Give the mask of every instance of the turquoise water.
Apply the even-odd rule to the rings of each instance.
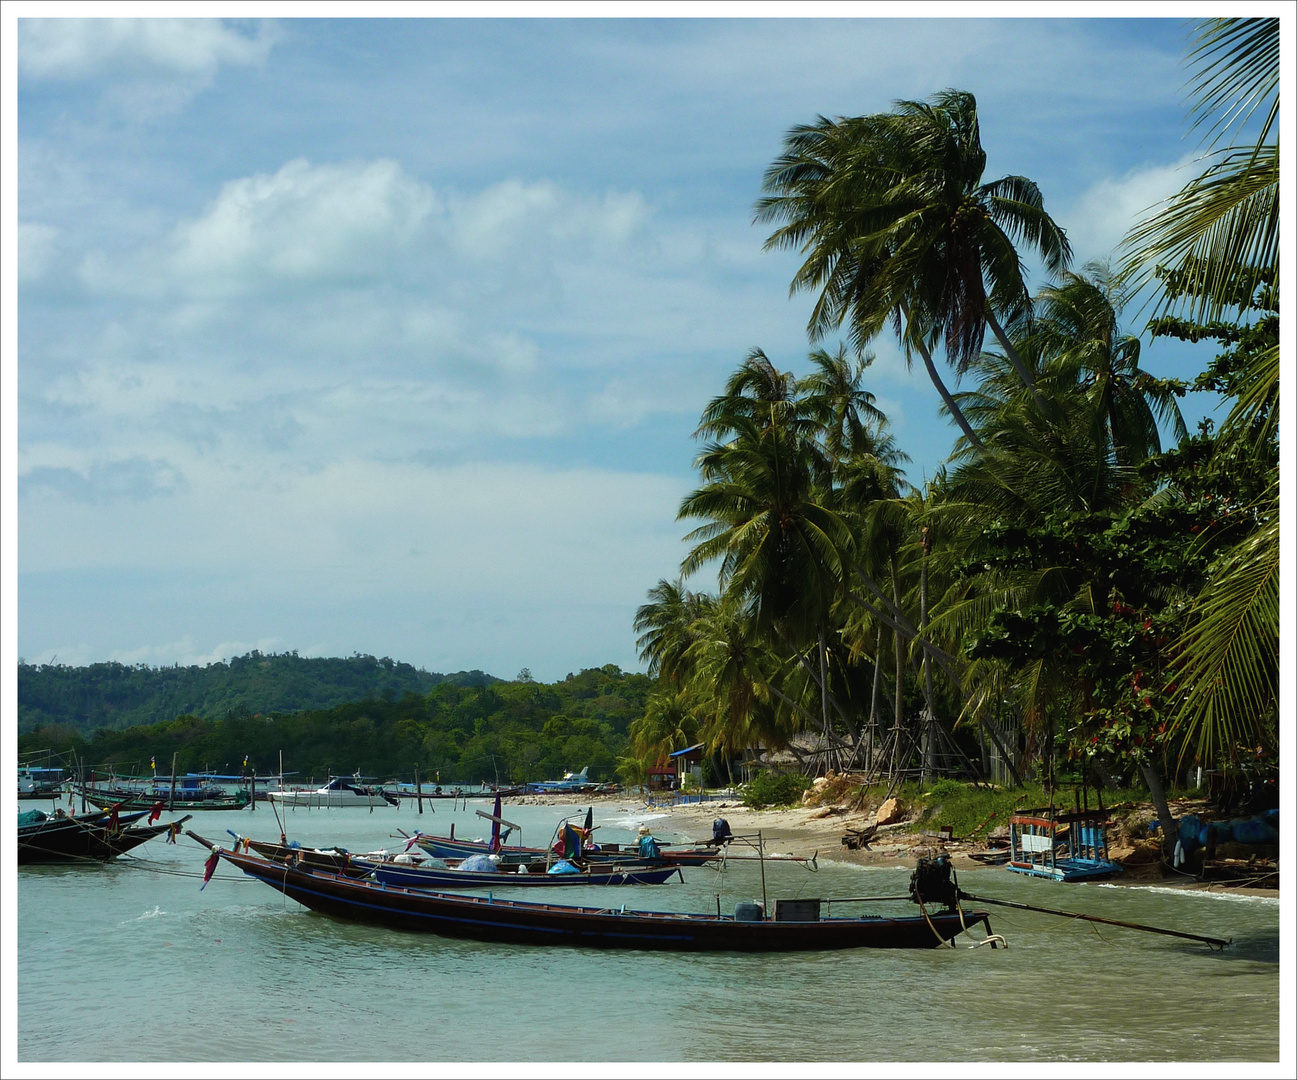
[[[206,851],[183,836],[175,847],[156,840],[105,867],[21,867],[17,879],[18,939],[17,1057],[19,1061],[1088,1061],[1277,1061],[1279,1057],[1279,905],[1276,899],[1097,884],[1057,885],[989,868],[959,875],[966,892],[1234,939],[1224,954],[1178,939],[990,907],[992,925],[1010,947],[769,955],[620,952],[481,944],[372,928],[316,915],[223,864],[205,890],[198,891]],[[290,810],[285,819],[289,838],[359,851],[403,846],[398,829],[482,836],[484,802],[417,816],[413,808]],[[910,872],[821,861],[818,873],[790,864],[766,864],[768,898],[904,894]],[[698,868],[668,886],[564,889],[561,902],[621,903],[659,910],[716,911],[717,873]],[[271,840],[280,832],[270,809],[196,813],[188,826],[212,839],[232,842],[225,829]],[[559,817],[578,808],[507,806],[503,816],[522,825],[527,843],[545,843]],[[763,895],[758,864],[731,864],[723,877],[722,908]],[[629,842],[644,815],[595,808],[600,840]],[[912,904],[871,904],[870,912],[915,913]],[[659,838],[677,838],[658,820]]]

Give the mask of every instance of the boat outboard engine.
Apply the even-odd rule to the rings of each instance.
[[[717,846],[725,844],[731,841],[733,837],[730,826],[727,820],[723,818],[716,818],[713,823],[713,832],[712,843]]]
[[[957,908],[958,888],[950,858],[946,853],[935,856],[923,856],[919,858],[910,883],[910,897],[913,902],[923,904],[943,904],[949,911]]]

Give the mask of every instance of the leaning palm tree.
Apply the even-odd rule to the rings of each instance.
[[[901,101],[891,113],[816,122],[793,129],[786,138],[784,152],[767,170],[763,187],[769,194],[756,203],[756,220],[782,223],[766,241],[766,248],[794,248],[807,256],[791,283],[791,291],[819,290],[808,328],[812,340],[847,321],[854,345],[860,350],[891,320],[909,359],[916,351],[948,410],[972,446],[981,445],[937,371],[931,351],[942,341],[947,361],[960,373],[980,351],[988,326],[1013,360],[1025,385],[1032,389],[1032,376],[1019,362],[1001,322],[1021,318],[1030,302],[1015,241],[1037,250],[1049,272],[1059,273],[1070,260],[1070,247],[1062,229],[1047,215],[1035,183],[1018,175],[983,184],[985,162],[974,96],[948,89],[927,102]]]

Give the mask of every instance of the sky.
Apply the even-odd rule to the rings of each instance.
[[[762,251],[768,228],[752,221],[763,175],[790,128],[823,116],[862,115],[953,86],[976,94],[989,179],[1017,173],[1034,179],[1082,264],[1109,257],[1144,210],[1182,187],[1201,148],[1185,121],[1187,21],[1177,18],[130,19],[33,18],[16,21],[16,154],[7,155],[18,275],[6,282],[19,317],[5,372],[17,409],[4,456],[16,482],[16,654],[30,663],[205,664],[255,649],[315,656],[375,654],[441,672],[478,668],[508,679],[525,667],[544,682],[604,663],[641,671],[631,622],[649,587],[678,575],[688,525],[675,512],[695,483],[693,431],[703,407],[754,346],[791,372],[806,371],[810,294],[789,295],[797,253]],[[919,365],[910,372],[893,340],[877,338],[866,379],[921,484],[945,459],[956,437]],[[1145,340],[1146,369],[1189,380],[1211,359],[1209,349]],[[1189,398],[1183,407],[1191,428],[1216,402]],[[1148,318],[1133,306],[1125,321],[1136,332]]]

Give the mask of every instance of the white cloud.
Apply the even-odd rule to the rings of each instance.
[[[381,271],[389,257],[415,242],[438,205],[431,188],[407,175],[394,161],[313,166],[303,158],[286,163],[275,175],[261,174],[228,182],[205,215],[176,229],[172,265],[195,291],[224,293],[252,288],[270,278],[310,283],[361,279]]]
[[[1094,259],[1115,259],[1117,249],[1130,229],[1148,216],[1150,209],[1176,193],[1195,175],[1196,155],[1191,154],[1170,165],[1141,167],[1118,178],[1106,178],[1091,186],[1057,217],[1066,229],[1075,249],[1075,262],[1078,267]]]
[[[31,79],[75,81],[94,78],[107,73],[157,73],[207,81],[221,65],[241,66],[263,62],[278,36],[270,25],[262,24],[251,38],[217,19],[38,18],[19,20],[18,58],[21,75]]]

